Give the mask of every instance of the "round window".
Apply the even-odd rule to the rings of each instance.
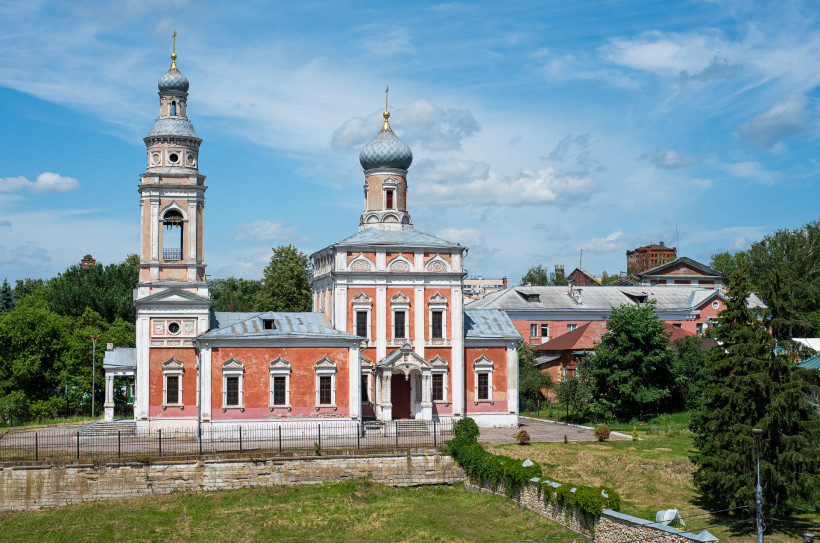
[[[173,163],[177,163],[179,160],[179,155],[176,153],[171,153],[169,156],[169,160]]]
[[[712,306],[714,309],[718,309],[720,307],[720,303],[718,301],[714,301],[712,304]]]
[[[180,326],[178,322],[172,322],[168,325],[168,332],[175,335],[178,334],[180,330]]]

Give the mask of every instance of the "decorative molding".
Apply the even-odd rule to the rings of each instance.
[[[162,367],[163,371],[184,371],[184,363],[180,361],[173,357],[172,358],[162,363]]]
[[[374,267],[375,267],[372,261],[360,253],[359,255],[352,260],[349,265],[349,270],[358,272],[365,271],[373,271]]]
[[[337,363],[331,359],[326,356],[320,360],[315,363],[314,368],[317,373],[335,373],[337,368]]]
[[[426,265],[425,269],[429,272],[446,272],[450,271],[450,266],[447,261],[440,256],[441,255],[436,254],[433,258],[430,259]]]
[[[228,371],[237,372],[244,372],[244,363],[232,357],[228,360],[222,363],[222,372]]]
[[[412,264],[409,260],[404,257],[400,255],[391,260],[388,266],[388,271],[395,272],[409,272],[413,268]]]
[[[280,356],[274,360],[269,363],[269,368],[270,372],[290,372],[292,366],[290,362]]]
[[[186,321],[184,324],[184,333],[187,334],[193,334],[194,332],[194,322],[192,321]]]
[[[484,355],[474,360],[473,365],[474,370],[488,370],[492,371],[494,367],[494,364],[492,360]]]
[[[362,366],[368,365],[366,366],[372,367],[373,365],[373,361],[364,356],[361,356],[361,360]]]
[[[158,321],[154,323],[154,335],[163,335],[164,333],[164,323],[160,321]]]
[[[352,304],[363,304],[372,305],[372,299],[362,291],[352,299]]]
[[[449,370],[449,362],[441,357],[440,355],[436,355],[436,357],[429,361],[430,365],[435,369],[442,369]]]
[[[395,296],[391,297],[391,304],[395,304],[410,305],[410,298],[406,296],[401,292],[398,292]]]
[[[447,306],[448,302],[447,298],[445,297],[438,291],[428,299],[429,305],[442,305]]]

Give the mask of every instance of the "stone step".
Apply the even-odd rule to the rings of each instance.
[[[136,423],[131,419],[120,419],[109,422],[98,420],[84,426],[79,430],[80,436],[116,435],[118,432],[122,435],[135,435],[136,431]]]
[[[407,420],[396,420],[396,430],[399,435],[427,435],[431,432],[425,421],[413,419]]]

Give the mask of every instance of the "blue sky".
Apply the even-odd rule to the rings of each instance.
[[[89,253],[108,264],[138,250],[138,180],[147,163],[143,139],[158,114],[157,79],[169,68],[172,31],[177,30],[178,67],[191,80],[188,114],[203,141],[199,167],[206,176],[206,259],[211,277],[259,277],[273,246],[290,243],[309,253],[356,233],[361,212],[363,176],[358,161],[359,148],[379,131],[385,84],[390,84],[391,126],[415,153],[409,173],[409,208],[417,229],[467,245],[469,274],[517,279],[532,265],[576,267],[583,248],[583,268],[595,273],[625,270],[625,250],[662,240],[675,246],[677,226],[681,254],[708,263],[711,253],[742,249],[776,229],[794,228],[818,218],[820,168],[816,160],[820,74],[820,10],[814,2],[697,1],[691,2],[470,2],[466,3],[125,1],[117,2],[0,1],[0,278],[50,277]]]

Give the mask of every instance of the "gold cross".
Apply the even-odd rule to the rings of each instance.
[[[175,29],[172,36],[173,40],[173,51],[171,52],[175,53],[175,39],[177,35],[177,31],[176,33]]]
[[[388,84],[385,91],[386,95],[385,107],[385,111],[389,110],[388,109],[388,98],[389,88],[389,84]]]

